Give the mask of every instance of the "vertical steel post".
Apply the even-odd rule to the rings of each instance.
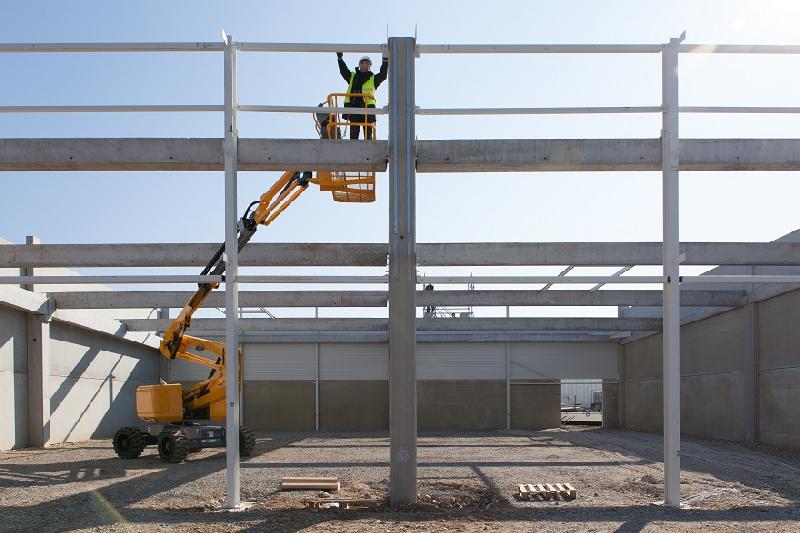
[[[510,342],[506,340],[505,347],[505,364],[506,386],[506,429],[511,430],[511,382],[510,359]],[[510,318],[510,306],[506,306],[506,318]]]
[[[417,503],[417,424],[416,401],[416,242],[415,219],[415,97],[414,84],[415,38],[389,38],[390,71],[389,78],[389,144],[390,148],[389,179],[390,226],[389,245],[389,277],[390,449],[390,504],[394,506]]]
[[[238,136],[236,120],[236,52],[231,35],[226,35],[224,58],[224,117],[225,125],[224,148],[225,183],[225,286],[226,318],[225,326],[226,398],[226,507],[234,508],[240,505],[239,405],[238,307],[238,221],[237,190],[237,146]]]
[[[319,388],[320,380],[320,343],[316,341],[315,346],[315,431],[320,431],[320,386]],[[315,312],[314,314],[315,318],[319,318],[319,308],[315,306]]]
[[[675,507],[680,505],[680,346],[679,221],[679,99],[678,66],[679,46],[684,36],[672,38],[662,52],[662,182],[663,222],[663,422],[664,448],[664,505]]]

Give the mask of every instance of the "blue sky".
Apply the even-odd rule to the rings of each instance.
[[[418,34],[420,43],[660,43],[686,30],[688,43],[798,44],[797,25],[800,3],[791,1],[685,1],[371,2],[141,1],[133,2],[1,0],[0,28],[4,42],[217,41],[222,27],[238,41],[303,42],[384,42],[386,37]],[[420,174],[417,187],[418,241],[652,241],[661,239],[660,173],[487,173],[483,174]],[[19,243],[31,232],[47,243],[90,242],[214,242],[223,240],[223,178],[221,173],[6,172],[0,202],[0,236]],[[660,69],[658,56],[430,56],[417,60],[417,105],[424,107],[659,105]],[[128,54],[0,54],[0,105],[222,103],[222,54]],[[797,228],[796,203],[799,190],[795,173],[683,173],[681,177],[681,238],[685,241],[769,241]],[[686,105],[800,105],[797,94],[800,56],[681,56],[681,104]],[[658,137],[660,116],[605,116],[417,117],[419,139]],[[0,115],[0,137],[220,137],[222,113],[188,114],[139,114]],[[271,227],[254,238],[262,242],[381,242],[388,237],[386,175],[378,176],[378,201],[369,205],[334,204],[327,193],[309,191]],[[239,54],[239,103],[315,105],[329,92],[345,89],[332,54]],[[773,116],[683,116],[681,137],[797,137],[799,117]],[[313,137],[313,123],[307,115],[240,114],[241,137]],[[243,207],[267,188],[279,173],[240,173],[240,203]],[[378,89],[379,105],[386,105],[388,89]],[[386,138],[385,118],[380,118],[379,137]]]

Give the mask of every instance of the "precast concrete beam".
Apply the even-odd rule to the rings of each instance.
[[[589,266],[662,265],[662,244],[654,242],[476,243],[417,243],[418,266],[555,266],[568,265]],[[204,266],[219,248],[219,243],[138,243],[134,244],[80,244],[6,245],[0,246],[0,267],[153,267]],[[250,243],[240,254],[240,266],[387,266],[388,244],[381,243]],[[749,265],[784,266],[800,265],[800,242],[685,242],[680,245],[683,265]]]
[[[660,291],[628,290],[566,290],[552,291],[530,290],[477,290],[469,291],[438,290],[434,291],[417,291],[416,306],[423,306],[657,306],[661,306],[662,296]],[[239,293],[239,305],[244,308],[249,307],[386,307],[389,293],[385,291],[245,291]],[[145,308],[182,308],[192,295],[192,291],[90,291],[86,292],[55,292],[49,294],[59,309],[122,309]],[[734,307],[745,304],[746,291],[684,290],[681,294],[681,304],[686,307]],[[213,308],[225,306],[223,292],[212,292],[205,301],[203,306]]]
[[[420,318],[415,320],[416,331],[482,332],[515,331],[546,332],[555,331],[661,331],[661,319],[634,318],[630,319],[606,318],[574,318],[570,317],[538,318]],[[385,318],[296,318],[262,319],[243,318],[239,320],[240,331],[268,331],[272,332],[311,331],[386,331],[389,323]],[[164,331],[171,323],[170,319],[122,319],[129,331]],[[225,318],[194,318],[189,331],[220,331],[224,329]]]
[[[417,140],[417,172],[490,172],[507,171],[530,172],[575,171],[658,171],[661,167],[660,139],[479,139],[475,140]],[[0,170],[13,171],[223,171],[222,139],[184,139],[171,138],[149,139],[124,138],[68,139],[0,139]],[[291,139],[239,139],[239,169],[257,171],[297,169],[386,171],[388,148],[387,142],[379,140],[374,143],[351,143],[345,140]],[[800,169],[800,139],[682,139],[680,170],[699,171],[767,171]]]
[[[130,138],[96,138],[68,139],[0,139],[0,170],[11,171],[224,171],[222,139]],[[238,139],[238,169],[243,170],[285,170],[293,168],[315,170],[385,171],[386,166],[387,142],[382,140],[371,143],[351,143],[347,141],[303,139]]]
[[[661,171],[661,143],[659,139],[482,139],[478,140],[418,140],[418,172],[492,172],[507,171],[530,172],[585,171]],[[681,151],[680,170],[702,171],[800,170],[800,139],[682,139],[680,143]]]

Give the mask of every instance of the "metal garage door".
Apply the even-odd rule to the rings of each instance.
[[[480,379],[492,380],[499,379],[505,379],[505,343],[499,342],[465,342],[457,343],[450,342],[446,343],[417,343],[417,379],[439,380]]]
[[[384,343],[321,343],[320,348],[320,380],[388,380],[388,345]]]
[[[315,380],[316,350],[314,343],[249,343],[244,345],[244,379],[249,381],[266,380]]]

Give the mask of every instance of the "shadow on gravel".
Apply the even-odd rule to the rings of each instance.
[[[175,497],[171,493],[183,485],[226,469],[225,449],[220,449],[217,453],[202,457],[190,457],[187,462],[180,464],[165,463],[153,452],[134,460],[126,460],[115,457],[81,461],[40,464],[0,464],[0,487],[24,487],[34,485],[48,485],[87,481],[101,481],[124,477],[127,471],[142,470],[148,473],[109,484],[98,489],[88,490],[29,506],[9,506],[0,504],[0,509],[4,517],[0,528],[24,529],[65,530],[94,527],[125,521],[131,522],[161,520],[175,511],[170,509],[137,509],[131,506],[153,496],[162,495],[166,506]],[[291,444],[292,440],[258,438],[254,453],[241,462],[244,468],[256,457]]]

